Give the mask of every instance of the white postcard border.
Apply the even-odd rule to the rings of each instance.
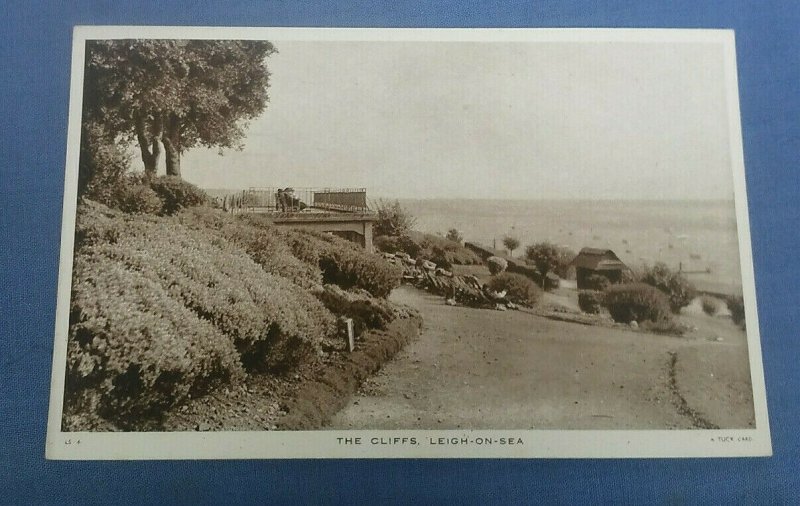
[[[666,29],[448,29],[318,28],[173,27],[137,26],[77,26],[73,36],[69,115],[55,335],[46,449],[47,459],[100,460],[180,459],[385,458],[579,458],[768,456],[772,454],[758,321],[747,199],[739,102],[734,34],[732,30]],[[105,432],[61,432],[75,223],[85,42],[94,39],[121,39],[125,38],[266,39],[273,41],[305,40],[372,41],[483,41],[567,42],[719,43],[724,53],[730,141],[743,292],[746,310],[747,336],[756,425],[756,429],[730,430],[410,430],[166,432],[109,433]]]

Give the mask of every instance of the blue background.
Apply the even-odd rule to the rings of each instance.
[[[123,2],[6,2],[1,21],[0,170],[0,261],[0,503],[144,503],[387,502],[407,502],[414,496],[425,502],[473,501],[566,503],[601,502],[665,504],[718,503],[800,504],[798,461],[798,349],[800,184],[797,176],[800,133],[800,4],[795,1],[532,1],[372,1],[308,2],[288,1],[172,2],[127,0]],[[736,29],[745,156],[762,341],[774,451],[773,458],[692,460],[371,461],[47,462],[44,457],[62,206],[72,26],[78,24],[133,24],[277,26],[474,27],[701,27]]]

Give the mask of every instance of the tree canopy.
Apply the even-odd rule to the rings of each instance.
[[[562,277],[566,277],[570,262],[575,256],[574,252],[564,247],[558,246],[546,241],[527,246],[525,250],[525,257],[528,262],[533,264],[542,276],[543,287],[545,281],[545,277],[548,273],[552,272]]]
[[[241,149],[247,124],[264,111],[268,102],[269,73],[265,59],[276,51],[269,41],[195,40],[99,40],[88,42],[84,80],[84,124],[93,123],[101,124],[111,137],[124,142],[138,142],[146,173],[155,173],[163,145],[166,156],[167,174],[180,176],[180,155],[188,149],[198,146]]]
[[[558,247],[548,242],[540,242],[526,247],[525,254],[526,260],[534,265],[539,272],[542,278],[542,285],[545,286],[545,278],[548,273],[557,271],[562,264],[563,260]]]
[[[527,247],[525,253],[525,258],[535,266],[543,278],[547,273],[556,270],[559,264],[559,258],[558,251],[555,245],[547,242],[540,242]]]
[[[512,257],[513,255],[513,251],[520,246],[520,241],[516,237],[510,236],[505,236],[503,239],[503,244],[509,251]]]

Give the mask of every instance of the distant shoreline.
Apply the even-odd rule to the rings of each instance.
[[[380,195],[372,196],[367,188],[369,202],[376,202],[380,200],[391,201],[418,201],[431,202],[435,201],[444,202],[470,201],[481,202],[495,202],[499,201],[512,203],[547,202],[583,202],[587,203],[596,202],[645,203],[661,203],[665,204],[682,202],[703,203],[714,203],[718,204],[727,203],[734,204],[734,197],[726,198],[700,199],[696,198],[674,199],[641,199],[620,197],[616,198],[580,198],[564,197],[528,198],[478,197],[401,197]],[[240,192],[248,188],[200,188],[213,196],[220,194],[228,194]]]

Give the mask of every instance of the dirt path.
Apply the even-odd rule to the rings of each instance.
[[[392,294],[392,300],[418,308],[424,319],[423,334],[370,379],[329,424],[330,429],[591,429],[744,428],[754,423],[745,334],[727,321],[711,322],[717,334],[676,338],[554,321],[523,312],[506,312],[447,306],[442,299],[409,287],[401,287]],[[721,331],[726,335],[723,341],[711,339]]]

